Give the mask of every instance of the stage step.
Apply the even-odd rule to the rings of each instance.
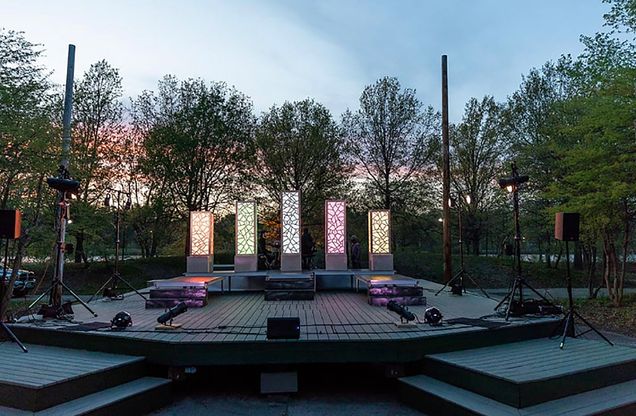
[[[291,290],[287,291],[281,290],[267,290],[264,295],[264,299],[267,301],[297,300],[314,300],[315,294],[313,290],[309,291],[303,290]]]
[[[145,375],[145,358],[37,345],[27,345],[29,352],[24,354],[14,343],[0,341],[0,405],[31,411],[41,410],[136,379]]]
[[[144,377],[136,380],[100,391],[59,405],[35,412],[0,407],[0,414],[8,416],[24,416],[28,415],[41,416],[104,416],[116,415],[121,416],[134,416],[147,413],[168,404],[171,399],[171,380],[151,377]]]
[[[202,299],[200,298],[155,298],[146,300],[145,305],[145,309],[170,308],[182,302],[185,302],[188,308],[199,308],[203,307],[207,305],[207,298]]]
[[[533,406],[519,409],[430,377],[423,375],[418,375],[399,379],[400,398],[406,403],[428,414],[439,416],[557,416],[626,415],[636,414],[636,380],[626,382],[550,401]]]
[[[423,368],[423,373],[439,380],[490,398],[513,407],[521,408],[631,380],[636,378],[636,348],[617,345],[611,346],[602,341],[568,338],[564,349],[559,348],[560,340],[543,338],[533,340],[460,351],[430,355],[426,357]]]

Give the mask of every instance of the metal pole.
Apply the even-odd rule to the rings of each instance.
[[[450,173],[449,150],[449,126],[448,103],[448,86],[447,63],[447,56],[442,54],[442,140],[443,162],[443,246],[444,268],[444,281],[447,282],[451,280],[452,276],[451,238],[450,221],[451,223],[449,202],[450,194]]]
[[[67,71],[65,94],[64,104],[63,123],[62,152],[62,156],[61,165],[68,169],[69,164],[71,137],[71,125],[72,111],[73,89],[74,71],[75,51],[75,45],[69,44],[68,52]]]

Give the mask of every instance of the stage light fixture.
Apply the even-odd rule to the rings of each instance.
[[[529,180],[529,175],[516,175],[511,177],[502,178],[497,181],[501,189],[506,189],[510,192],[512,192],[516,186],[523,184]]]
[[[60,192],[73,194],[77,194],[79,192],[80,182],[76,180],[61,178],[51,177],[47,179],[47,183],[49,187],[54,189]]]
[[[132,326],[132,318],[130,314],[128,312],[124,311],[119,311],[114,317],[111,321],[111,328],[115,327],[119,329],[124,329],[130,326]]]
[[[407,323],[416,319],[416,317],[413,313],[409,311],[407,307],[401,305],[394,300],[392,300],[387,303],[387,309],[399,315],[400,317],[401,323]]]
[[[430,307],[426,309],[424,316],[426,322],[430,325],[440,325],[443,317],[441,313],[437,308],[433,307]]]
[[[471,199],[470,195],[466,195],[465,198],[466,203],[470,205],[471,203]]]
[[[109,194],[107,194],[104,200],[104,206],[106,207],[110,207],[111,203],[111,195]]]
[[[169,309],[164,313],[157,318],[157,322],[163,325],[166,325],[166,323],[170,322],[176,317],[187,311],[187,306],[185,302],[181,302]]]

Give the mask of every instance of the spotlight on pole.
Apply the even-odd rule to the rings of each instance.
[[[76,194],[79,192],[80,182],[76,180],[69,179],[63,178],[51,177],[47,179],[47,183],[49,187],[63,193]]]
[[[173,324],[172,322],[174,318],[182,314],[187,311],[187,306],[185,302],[181,302],[169,309],[157,318],[157,322],[160,324],[154,329],[175,329],[180,328],[183,324]]]
[[[400,324],[404,325],[405,324],[409,324],[409,322],[413,321],[417,318],[413,313],[408,310],[408,308],[402,305],[393,300],[392,300],[387,303],[387,309],[399,315],[400,317]]]
[[[498,179],[498,183],[501,189],[506,189],[511,193],[515,188],[529,180],[529,175],[514,175],[514,176]]]

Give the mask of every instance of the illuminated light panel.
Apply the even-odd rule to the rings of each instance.
[[[213,241],[214,221],[212,212],[202,211],[192,211],[190,214],[190,250],[191,256],[207,256],[213,253]]]
[[[346,202],[342,200],[327,200],[325,203],[325,220],[326,248],[327,254],[346,254]]]
[[[282,245],[282,254],[300,254],[300,194],[297,190],[296,192],[283,192],[281,209],[282,215],[281,221],[282,225],[281,235]]]
[[[368,216],[369,238],[369,252],[372,254],[390,254],[390,210],[370,210]]]
[[[236,241],[236,255],[256,255],[257,235],[257,227],[256,202],[236,202],[236,219],[235,223]]]

